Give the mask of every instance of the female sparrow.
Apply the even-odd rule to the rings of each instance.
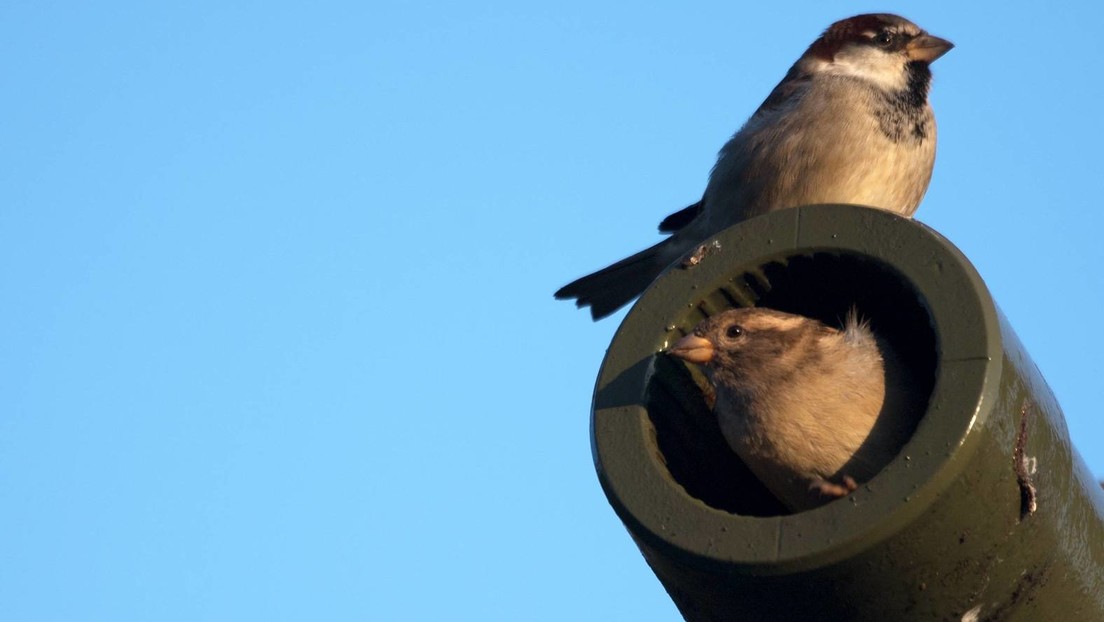
[[[707,319],[667,351],[671,355],[702,366],[715,391],[714,411],[727,443],[775,496],[794,512],[809,509],[846,494],[868,480],[892,460],[907,439],[925,402],[912,391],[892,353],[852,311],[840,331],[813,319],[762,308],[731,309]]]

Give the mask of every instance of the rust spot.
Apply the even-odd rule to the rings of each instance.
[[[697,265],[706,257],[722,248],[719,242],[715,240],[711,243],[703,244],[699,246],[682,261],[681,266],[684,270]]]
[[[1020,520],[1023,520],[1035,512],[1037,508],[1037,492],[1031,476],[1035,468],[1028,468],[1034,460],[1024,455],[1028,434],[1028,427],[1031,411],[1029,403],[1025,401],[1021,411],[1018,431],[1013,456],[1013,465],[1020,491],[1021,501]]]

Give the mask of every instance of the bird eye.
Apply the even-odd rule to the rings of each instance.
[[[734,339],[742,335],[744,331],[741,326],[737,325],[732,325],[727,328],[726,333],[726,337],[730,339]]]
[[[894,42],[894,37],[890,32],[883,31],[875,36],[874,42],[881,46],[887,46]]]

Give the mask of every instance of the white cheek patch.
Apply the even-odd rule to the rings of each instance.
[[[832,62],[825,64],[821,69],[824,73],[854,77],[872,82],[886,90],[901,90],[907,87],[907,76],[903,66],[907,59],[901,54],[890,53],[868,46],[848,46],[838,52]]]

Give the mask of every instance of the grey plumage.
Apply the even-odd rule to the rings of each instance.
[[[872,206],[911,217],[928,187],[934,163],[936,132],[934,116],[927,99],[930,82],[929,64],[952,47],[949,42],[929,35],[904,18],[887,14],[861,15],[835,23],[814,42],[741,129],[721,149],[701,201],[665,218],[659,230],[673,234],[662,242],[561,288],[554,295],[560,299],[576,299],[577,306],[590,306],[593,319],[602,319],[637,296],[667,267],[706,242],[714,234],[738,222],[779,209],[819,203],[845,203]]]

